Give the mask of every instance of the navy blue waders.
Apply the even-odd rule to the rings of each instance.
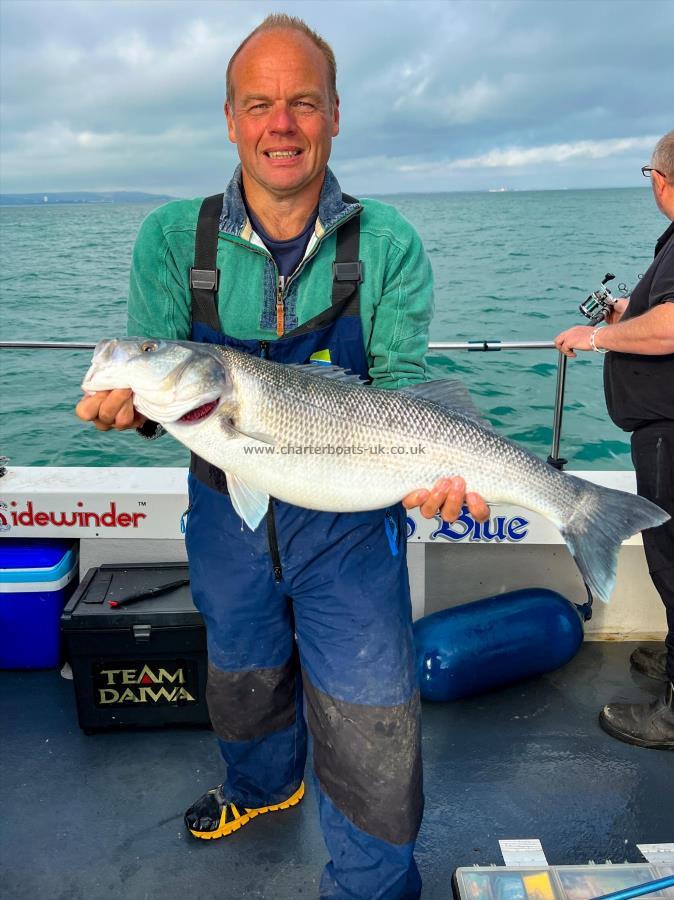
[[[321,880],[321,898],[418,899],[422,883],[412,854],[423,807],[420,747],[420,707],[415,677],[410,598],[406,564],[406,525],[403,507],[351,514],[316,512],[272,499],[265,521],[253,533],[233,510],[222,471],[193,455],[189,482],[190,504],[186,537],[193,597],[207,625],[209,668],[207,693],[210,715],[228,769],[223,795],[239,808],[257,808],[281,803],[297,791],[303,779],[307,742],[303,701],[312,738],[321,827],[331,857]],[[217,310],[216,248],[222,197],[205,199],[199,218],[192,283],[193,303],[192,340],[229,346],[285,363],[306,364],[314,353],[369,378],[359,311],[358,215],[343,223],[338,232],[331,307],[308,322],[273,341],[238,340],[220,332]]]

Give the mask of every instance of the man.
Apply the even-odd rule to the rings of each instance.
[[[674,517],[674,134],[672,130],[656,144],[650,166],[643,166],[642,173],[650,178],[657,207],[672,222],[656,243],[654,261],[629,296],[617,301],[604,327],[576,326],[558,335],[555,342],[560,351],[573,358],[577,349],[606,353],[604,369],[605,395],[610,416],[618,426],[631,433],[632,457],[636,473],[638,493],[656,503]],[[674,743],[674,518],[661,526],[643,532],[643,541],[650,574],[666,608],[668,627],[665,650],[654,653],[649,647],[638,648],[632,655],[632,665],[642,673],[666,682],[661,696],[650,704],[610,704],[599,714],[602,728],[616,738],[638,746],[673,750]]]
[[[421,883],[412,852],[422,813],[419,714],[405,557],[405,513],[403,507],[353,514],[317,513],[272,500],[264,525],[250,533],[232,509],[222,472],[193,456],[186,539],[193,596],[207,626],[209,662],[208,700],[211,718],[227,768],[227,780],[192,804],[184,819],[193,836],[207,840],[230,834],[262,813],[286,809],[302,800],[306,743],[303,697],[312,734],[322,829],[331,858],[322,876],[320,896],[334,898],[417,898]],[[334,56],[328,45],[297,18],[271,15],[240,46],[229,62],[225,111],[230,140],[236,143],[241,165],[223,196],[200,201],[177,201],[154,211],[143,224],[134,249],[129,305],[130,332],[146,336],[218,342],[286,363],[328,362],[354,370],[380,387],[396,388],[424,380],[428,327],[432,311],[431,269],[416,232],[392,207],[343,195],[327,163],[340,124]],[[424,516],[458,517],[464,499],[475,519],[485,520],[489,508],[458,479],[449,479],[404,498],[408,509],[419,505]],[[136,414],[129,391],[113,391],[82,399],[77,413],[101,429],[139,427],[149,435],[155,426]]]

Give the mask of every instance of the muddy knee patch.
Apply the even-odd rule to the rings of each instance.
[[[218,737],[226,741],[246,741],[256,739],[291,726],[295,721],[295,702],[297,670],[295,658],[291,657],[287,662],[279,666],[238,671],[223,671],[209,663],[206,696],[210,716],[213,728]]]
[[[420,824],[423,806],[420,736],[420,705],[417,691],[405,703],[393,706],[370,706],[349,703],[333,698],[314,687],[305,679],[304,685],[307,702],[308,721],[314,740],[314,765],[321,787],[337,808],[356,826],[370,835],[395,844],[405,844],[415,839]]]

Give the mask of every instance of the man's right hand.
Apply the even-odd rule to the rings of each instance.
[[[631,299],[628,297],[623,297],[618,299],[612,305],[605,317],[606,324],[612,325],[617,324],[620,320]]]
[[[147,419],[133,407],[133,397],[131,389],[118,389],[109,391],[102,391],[83,397],[77,405],[75,412],[82,420],[92,422],[99,431],[117,430],[126,430],[142,426]]]

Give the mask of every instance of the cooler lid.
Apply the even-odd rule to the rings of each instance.
[[[66,606],[61,619],[62,626],[65,630],[130,628],[135,625],[146,624],[156,627],[177,627],[203,624],[203,620],[194,605],[189,584],[179,585],[145,598],[124,605],[124,601],[135,595],[171,585],[190,578],[187,563],[161,563],[155,564],[105,565],[89,570],[79,587]],[[110,606],[111,601],[122,605]]]
[[[51,539],[3,538],[0,542],[0,570],[22,570],[33,571],[39,569],[49,570],[58,566],[66,555],[75,547],[75,541],[64,539]]]

